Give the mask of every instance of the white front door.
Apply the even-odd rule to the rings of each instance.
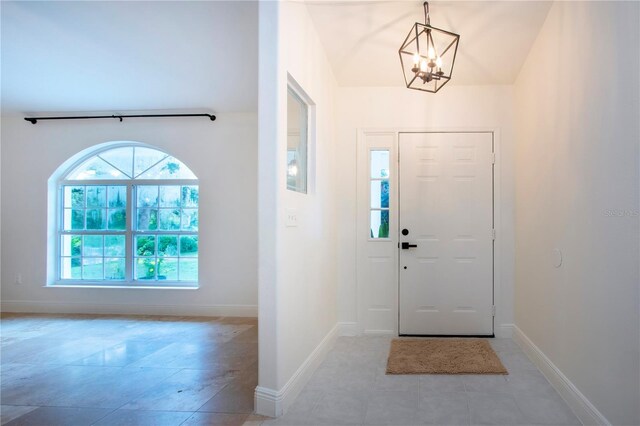
[[[406,335],[493,335],[493,328],[493,133],[399,133],[399,333]]]

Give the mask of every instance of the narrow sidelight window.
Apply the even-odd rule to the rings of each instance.
[[[390,212],[389,197],[389,149],[376,149],[370,151],[370,238],[374,239],[389,238],[389,216]]]

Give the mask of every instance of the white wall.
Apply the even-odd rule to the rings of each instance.
[[[555,2],[516,83],[517,128],[516,269],[516,325],[611,423],[625,425],[640,424],[639,259],[639,153],[640,5],[636,2]],[[563,252],[563,266],[554,268],[552,252],[556,247]]]
[[[285,217],[285,209],[296,209],[299,227],[280,228],[281,244],[279,253],[282,265],[278,291],[282,308],[280,312],[280,335],[283,344],[279,366],[280,376],[279,384],[284,385],[302,363],[337,323],[336,302],[335,201],[334,126],[334,88],[336,84],[333,75],[305,6],[299,3],[289,2],[283,4],[282,13],[283,37],[280,43],[284,67],[281,71],[290,74],[315,103],[315,140],[309,150],[309,184],[308,195],[286,190],[286,168],[281,168],[278,177],[280,181],[279,187],[283,194],[279,217]],[[284,132],[278,143],[286,149],[286,120],[279,123]],[[281,87],[283,97],[287,87]]]
[[[335,202],[335,177],[334,102],[335,80],[305,5],[297,2],[260,3],[260,76],[259,118],[260,234],[260,387],[257,392],[259,412],[278,415],[295,396],[329,347],[337,329],[336,291]],[[286,148],[287,144],[286,101],[288,72],[315,103],[315,143],[310,150],[310,183],[307,195],[286,190]],[[295,209],[298,219],[298,227],[285,227],[286,209]],[[261,391],[278,404],[268,410],[261,404]]]
[[[104,313],[147,313],[193,315],[257,315],[257,118],[255,113],[220,114],[215,122],[203,119],[131,119],[120,123],[115,120],[100,120],[43,122],[33,125],[16,116],[2,117],[1,141],[2,221],[2,289],[2,311]],[[146,143],[164,150],[186,163],[198,175],[201,189],[200,208],[200,288],[196,290],[57,288],[46,287],[47,181],[60,164],[81,150],[104,142],[128,140]],[[16,274],[22,274],[23,284],[14,284]]]
[[[338,225],[338,281],[339,321],[345,324],[345,330],[358,329],[358,300],[356,280],[356,159],[356,129],[391,129],[426,128],[437,129],[494,128],[499,130],[501,183],[500,192],[502,203],[498,213],[501,219],[497,232],[501,255],[499,275],[496,285],[500,285],[500,300],[497,300],[496,333],[508,332],[509,328],[500,325],[510,325],[513,321],[514,239],[514,164],[513,95],[511,86],[447,86],[435,95],[401,88],[339,88],[336,116],[339,149],[336,164],[339,218]]]

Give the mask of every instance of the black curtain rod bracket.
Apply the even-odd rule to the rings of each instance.
[[[154,114],[132,115],[111,115],[89,116],[68,116],[46,117],[25,117],[24,119],[34,124],[41,120],[64,120],[87,119],[103,119],[107,118],[112,119],[118,119],[121,123],[124,118],[155,118],[178,117],[207,117],[212,121],[216,121],[216,116],[211,114],[203,113],[199,113],[197,114]]]

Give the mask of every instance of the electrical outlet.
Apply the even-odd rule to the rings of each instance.
[[[21,285],[23,282],[23,278],[21,273],[17,273],[15,276],[15,280],[14,281],[16,285]]]

